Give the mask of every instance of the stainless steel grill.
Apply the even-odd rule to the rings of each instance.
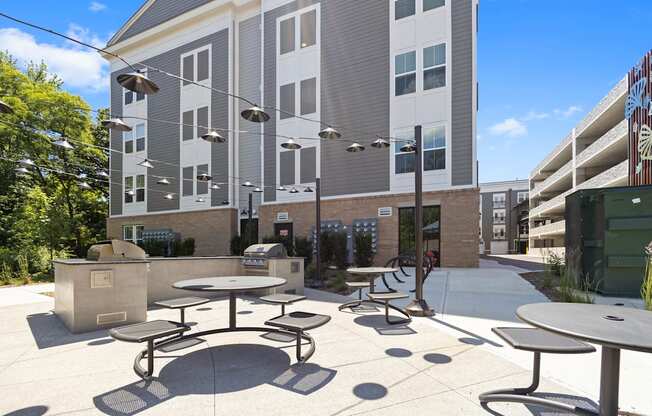
[[[268,259],[274,259],[287,258],[287,252],[284,246],[279,243],[274,243],[270,244],[255,244],[248,247],[244,252],[242,263],[245,271],[254,271],[256,270],[267,271],[268,267]]]
[[[135,244],[127,241],[119,240],[109,240],[100,242],[92,246],[88,250],[86,260],[91,261],[117,261],[140,260],[144,260],[146,257],[144,250]]]

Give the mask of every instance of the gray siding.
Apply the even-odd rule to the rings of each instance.
[[[476,110],[473,106],[473,90],[475,86],[473,82],[473,4],[471,0],[455,0],[450,2],[451,12],[451,38],[452,44],[451,53],[452,57],[451,68],[452,118],[451,122],[452,130],[451,135],[452,185],[469,185],[473,183],[473,114]]]
[[[277,17],[293,12],[301,8],[306,7],[319,2],[318,0],[296,0],[277,8],[266,12],[264,16],[264,70],[265,74],[264,85],[264,106],[277,107],[276,98],[276,21]],[[264,152],[264,183],[265,187],[264,198],[267,202],[276,200],[276,141],[274,136],[276,135],[276,114],[271,114],[270,120],[264,124],[264,130],[265,136],[263,154]],[[322,44],[322,52],[324,47]]]
[[[119,151],[111,153],[110,168],[110,215],[122,215],[122,210],[123,186],[122,181],[123,157],[122,153],[123,144],[122,133],[118,131],[110,130],[110,148]],[[111,77],[111,112],[115,115],[121,115],[123,108],[123,98],[122,87],[114,80],[118,75],[128,72],[128,70],[114,72]],[[115,236],[120,238],[123,236]]]
[[[191,10],[210,2],[212,0],[157,0],[133,23],[131,27],[124,32],[120,37],[113,40],[109,43],[111,45],[134,36],[174,18]]]
[[[239,28],[239,91],[241,96],[248,97],[260,103],[261,93],[260,89],[261,83],[261,47],[260,14],[240,23]],[[238,175],[242,181],[248,180],[256,184],[261,184],[261,169],[262,157],[261,153],[262,129],[260,123],[252,123],[238,116],[239,124],[239,129],[250,133],[239,133],[239,170]],[[239,187],[239,199],[243,205],[248,199],[249,189]],[[261,194],[254,192],[253,197],[254,209],[258,210],[261,200]],[[248,107],[246,103],[240,102],[239,112]]]
[[[321,15],[321,103],[322,119],[334,124],[389,136],[389,103],[390,67],[389,46],[390,42],[389,25],[389,5],[394,2],[372,0],[330,0],[322,2]],[[360,153],[351,153],[344,151],[349,144],[342,142],[321,142],[322,192],[324,196],[384,191],[389,190],[390,175],[389,168],[389,149],[373,149]],[[349,138],[356,132],[344,132]],[[369,137],[361,137],[360,140],[374,140]]]
[[[229,52],[230,42],[228,29],[225,29],[209,37],[212,44],[212,87],[224,91],[229,91]],[[213,143],[211,146],[211,166],[212,170],[211,175],[219,182],[230,182],[229,177],[229,157],[228,144]],[[225,95],[213,92],[211,99],[211,126],[218,128],[229,128],[229,98]],[[228,200],[228,186],[222,186],[220,190],[213,190],[211,196],[211,206],[218,206],[222,205],[224,201]],[[195,47],[199,47],[202,43],[198,43]]]

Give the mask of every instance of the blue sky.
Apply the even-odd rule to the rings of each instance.
[[[652,10],[648,0],[546,0],[481,0],[478,57],[478,74],[480,85],[480,110],[478,116],[478,154],[481,181],[507,180],[527,177],[530,171],[625,74],[628,69],[652,46]],[[94,107],[106,106],[108,102],[106,65],[95,53],[85,51],[45,33],[39,33],[0,18],[0,48],[7,49],[20,58],[45,57],[48,64],[61,75],[70,91],[82,95]],[[51,27],[56,30],[70,33],[99,45],[103,44],[140,5],[141,1],[109,0],[96,1],[70,0],[63,2],[37,0],[0,2],[2,12]]]

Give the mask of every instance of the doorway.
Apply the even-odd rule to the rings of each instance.
[[[425,255],[431,257],[435,267],[440,267],[441,261],[440,232],[440,224],[441,210],[439,205],[434,206],[424,206],[423,211],[423,247]],[[412,206],[408,208],[399,208],[399,255],[415,255],[415,210]]]

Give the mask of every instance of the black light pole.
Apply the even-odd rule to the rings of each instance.
[[[422,126],[415,126],[415,139],[416,143],[415,156],[415,235],[416,241],[415,245],[416,253],[416,265],[415,263],[416,283],[415,298],[406,309],[407,313],[412,316],[430,316],[434,315],[434,311],[429,307],[426,301],[423,297],[423,285],[424,281],[423,277],[423,213],[422,190]]]
[[[248,200],[248,215],[247,236],[247,240],[251,240],[253,236],[253,223],[252,225],[253,219],[253,193],[249,191]],[[248,241],[248,243],[253,243],[252,241]]]
[[[315,200],[316,211],[315,209],[316,214],[315,245],[315,268],[316,266],[315,275],[315,282],[314,282],[317,287],[321,287],[323,283],[321,279],[321,262],[320,249],[321,227],[321,220],[320,197],[321,193],[320,184],[320,179],[319,176],[316,180],[316,202]]]

